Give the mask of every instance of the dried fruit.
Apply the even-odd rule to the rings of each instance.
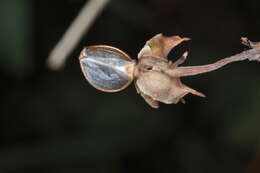
[[[167,104],[175,104],[181,101],[185,103],[183,97],[189,93],[202,97],[205,97],[205,95],[187,86],[181,82],[180,77],[195,75],[212,71],[232,62],[246,60],[246,59],[260,61],[260,43],[255,43],[250,41],[246,38],[242,38],[242,43],[252,48],[239,54],[220,60],[212,64],[199,66],[179,67],[186,59],[188,55],[187,51],[175,62],[169,61],[167,57],[172,48],[185,41],[191,40],[188,38],[182,38],[178,36],[165,37],[161,34],[158,34],[148,41],[138,55],[138,61],[136,62],[129,57],[126,53],[114,47],[99,45],[101,46],[91,46],[83,49],[79,58],[82,70],[86,78],[93,86],[102,91],[111,92],[121,91],[130,84],[134,78],[137,92],[141,95],[150,106],[154,108],[159,108],[159,102]]]

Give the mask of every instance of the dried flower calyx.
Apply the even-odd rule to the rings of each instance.
[[[175,62],[169,61],[167,57],[172,48],[185,41],[191,40],[188,38],[182,38],[178,36],[165,37],[161,34],[158,34],[148,41],[138,55],[139,61],[135,69],[135,75],[136,79],[135,81],[137,92],[145,99],[148,104],[154,108],[158,108],[159,107],[158,103],[161,102],[168,104],[177,103],[181,100],[185,104],[183,97],[189,93],[191,93],[198,96],[205,97],[205,95],[185,85],[181,82],[180,77],[195,75],[212,71],[217,69],[227,64],[235,61],[239,61],[247,59],[252,60],[258,60],[259,62],[260,50],[259,43],[254,43],[245,38],[242,38],[243,43],[252,48],[258,49],[246,51],[240,54],[227,58],[223,59],[212,64],[200,66],[180,67],[180,65],[187,59],[188,52],[186,52]]]

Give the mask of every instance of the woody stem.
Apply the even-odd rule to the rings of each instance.
[[[167,74],[174,77],[178,77],[191,76],[216,70],[228,64],[233,62],[242,61],[247,59],[251,61],[260,61],[260,47],[255,47],[255,48],[248,50],[232,56],[220,60],[214,63],[206,65],[197,66],[179,67],[167,70],[164,72]]]

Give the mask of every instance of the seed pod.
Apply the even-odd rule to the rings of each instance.
[[[240,61],[247,60],[245,59],[260,61],[260,42],[251,42],[246,38],[242,38],[243,43],[252,49],[233,56],[222,59],[214,63],[200,66],[181,66],[187,58],[189,52],[186,52],[175,62],[168,60],[168,54],[176,46],[184,41],[188,41],[190,38],[175,36],[166,37],[161,34],[157,34],[152,39],[148,40],[142,50],[138,54],[138,61],[136,62],[129,57],[126,53],[114,47],[101,45],[87,47],[82,50],[79,58],[82,71],[85,77],[91,85],[100,90],[107,92],[114,92],[121,91],[129,85],[134,78],[135,80],[135,85],[138,95],[139,93],[152,108],[159,108],[159,102],[167,104],[176,104],[180,101],[185,104],[184,96],[190,93],[202,97],[206,96],[182,83],[180,78],[186,76],[191,76],[216,70],[232,62]]]
[[[127,54],[120,50],[116,48],[110,46],[100,45],[95,46],[90,46],[83,49],[79,57],[82,72],[89,83],[94,87],[102,91],[109,92],[115,92],[120,91],[124,89],[132,82],[133,78],[133,73],[135,65],[135,61],[130,58]]]

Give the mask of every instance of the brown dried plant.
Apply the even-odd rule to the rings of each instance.
[[[185,52],[176,62],[169,61],[168,56],[169,52],[176,46],[184,41],[191,40],[188,38],[182,38],[178,36],[165,37],[161,34],[158,34],[148,41],[147,41],[145,45],[138,55],[138,62],[135,68],[134,74],[135,78],[135,84],[137,91],[145,100],[151,107],[155,108],[159,108],[159,102],[170,104],[175,104],[181,101],[185,103],[183,97],[189,93],[202,97],[205,97],[205,95],[189,87],[181,82],[180,77],[196,75],[209,72],[217,69],[229,63],[237,61],[242,61],[247,59],[252,60],[260,61],[260,44],[251,42],[246,38],[242,38],[242,43],[253,49],[251,49],[230,57],[222,59],[214,63],[206,65],[198,66],[191,66],[183,67],[179,66],[186,60],[189,52]]]
[[[223,59],[211,64],[199,66],[188,66],[184,67],[180,65],[187,59],[188,53],[187,51],[175,62],[168,60],[168,54],[174,47],[181,43],[191,39],[177,36],[166,37],[161,34],[158,34],[151,39],[147,41],[145,45],[139,53],[137,61],[131,59],[127,54],[120,50],[111,46],[99,45],[86,47],[81,53],[79,58],[83,73],[87,80],[97,89],[107,92],[115,92],[123,90],[125,88],[134,80],[137,92],[141,95],[150,106],[154,108],[159,108],[159,102],[167,104],[175,104],[180,101],[185,103],[183,97],[189,93],[202,97],[205,97],[205,95],[189,87],[181,82],[180,78],[182,77],[196,75],[212,71],[218,69],[227,64],[238,61],[251,60],[260,61],[260,43],[255,43],[250,41],[246,38],[242,38],[242,43],[250,48],[250,49],[239,54]]]

